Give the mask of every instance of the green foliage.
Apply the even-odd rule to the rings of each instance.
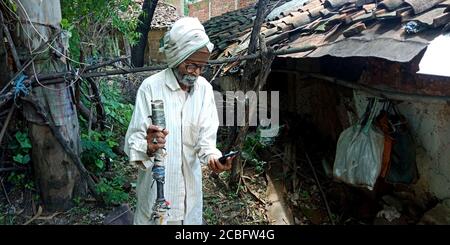
[[[16,216],[14,213],[14,209],[11,209],[11,207],[8,208],[8,206],[1,203],[0,204],[0,225],[14,225],[15,223]]]
[[[18,163],[23,164],[27,164],[31,159],[29,154],[23,155],[19,153],[20,154],[18,154],[14,156],[13,155],[13,160]]]
[[[87,126],[87,122],[80,118],[81,122],[82,148],[83,146],[82,160],[100,179],[96,187],[99,194],[107,205],[116,205],[125,202],[134,202],[130,196],[124,191],[123,187],[126,182],[126,174],[123,162],[126,162],[125,157],[114,153],[113,149],[119,146],[119,142],[124,137],[132,115],[133,106],[129,104],[122,98],[121,89],[116,81],[112,80],[101,80],[99,83],[99,89],[106,116],[106,129],[101,131],[92,130],[88,133]],[[105,178],[103,174],[105,170],[105,163],[109,158],[112,168]],[[88,100],[83,99],[83,103],[88,107],[92,106]]]
[[[106,158],[112,159],[116,157],[116,155],[108,144],[107,142],[99,140],[101,134],[97,132],[93,132],[94,138],[93,140],[89,139],[88,135],[82,134],[81,144],[83,149],[82,157],[82,161],[86,164],[94,164],[96,172],[104,170],[104,162],[108,159]]]
[[[14,141],[9,144],[9,149],[13,150],[13,161],[21,165],[25,165],[29,163],[31,159],[30,156],[30,151],[32,146],[29,138],[27,133],[25,132],[18,131],[15,135],[15,141]]]
[[[106,123],[111,130],[95,131],[87,132],[87,124],[85,121],[81,123],[82,139],[81,143],[83,148],[82,161],[93,169],[98,173],[104,170],[105,161],[109,159],[113,161],[119,160],[119,157],[111,150],[115,147],[119,146],[119,141],[123,138],[125,134],[132,115],[133,106],[125,102],[115,81],[107,81],[103,80],[99,82],[99,88],[101,92],[101,98],[107,118],[106,119]],[[90,102],[86,100],[82,100],[89,108]]]
[[[125,183],[125,179],[123,176],[119,175],[117,176],[111,180],[107,180],[106,178],[102,178],[100,182],[97,185],[97,191],[102,197],[104,201],[107,205],[117,205],[127,201],[128,197],[127,193],[123,191],[123,188],[122,188]]]
[[[210,205],[206,205],[204,209],[204,218],[209,225],[214,225],[218,224],[219,218],[217,216],[217,211],[216,213]]]
[[[122,96],[120,87],[118,86],[116,82],[112,81],[100,81],[100,88],[102,92],[102,100],[104,104],[105,113],[108,117],[109,123],[113,124],[115,122],[119,122],[119,129],[123,134],[125,133],[132,116],[133,110],[133,105],[126,103]]]
[[[27,134],[19,131],[15,135],[16,140],[20,143],[21,148],[28,149],[32,148],[30,140]]]
[[[260,152],[270,145],[266,144],[263,140],[261,140],[260,134],[257,130],[257,132],[252,132],[248,133],[245,140],[242,154],[242,158],[253,166],[254,166],[255,170],[258,174],[263,172],[265,168],[266,164],[266,162],[258,159],[260,159],[260,157],[257,152]]]
[[[6,180],[17,187],[22,188],[24,188],[30,190],[35,190],[35,186],[33,180],[27,176],[28,175],[24,173],[12,172],[11,172]]]
[[[84,44],[93,49],[86,56],[90,56],[94,55],[103,48],[101,47],[107,40],[111,38],[112,32],[117,31],[124,36],[132,44],[138,40],[139,34],[135,31],[138,23],[137,16],[132,13],[139,12],[139,5],[132,0],[61,0],[61,5],[62,19],[61,24],[63,28],[71,33],[69,42],[72,59],[79,60],[80,57],[81,45]],[[86,50],[82,50],[86,53]]]

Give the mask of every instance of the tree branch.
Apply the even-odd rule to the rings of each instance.
[[[148,33],[150,30],[153,17],[155,10],[157,6],[158,0],[144,0],[142,8],[142,12],[139,18],[139,23],[136,31],[141,34],[138,43],[131,48],[131,53],[132,57],[131,58],[132,64],[136,67],[141,67],[144,65],[144,61],[145,49],[147,45],[148,39]]]

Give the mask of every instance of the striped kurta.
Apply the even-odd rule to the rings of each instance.
[[[151,224],[150,218],[152,213],[152,208],[156,199],[156,183],[153,185],[152,170],[153,162],[146,154],[147,145],[146,138],[146,130],[151,123],[151,100],[163,100],[167,128],[169,132],[166,138],[166,147],[167,152],[164,190],[166,200],[170,202],[168,221],[178,221],[183,220],[183,224],[202,224],[202,184],[201,163],[206,164],[209,156],[214,153],[218,158],[222,154],[216,147],[216,136],[219,123],[212,87],[203,77],[199,77],[190,93],[183,91],[180,87],[171,69],[166,69],[144,80],[137,93],[135,108],[132,117],[125,139],[125,149],[130,161],[143,161],[147,170],[139,170],[137,186],[137,194],[138,198],[134,221],[135,224]]]

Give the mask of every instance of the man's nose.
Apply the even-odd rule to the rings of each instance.
[[[201,67],[195,67],[195,68],[191,74],[192,75],[199,76],[201,73]]]

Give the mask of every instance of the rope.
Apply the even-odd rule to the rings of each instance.
[[[25,81],[26,81],[27,78],[28,77],[23,74],[20,74],[18,78],[15,80],[14,85],[14,102],[16,101],[17,97],[18,97],[22,94],[21,93],[25,96],[29,95],[30,91],[29,87],[27,86]]]
[[[153,176],[154,180],[159,182],[164,183],[165,172],[165,168],[166,167],[162,166],[155,165],[152,170],[153,174]]]

